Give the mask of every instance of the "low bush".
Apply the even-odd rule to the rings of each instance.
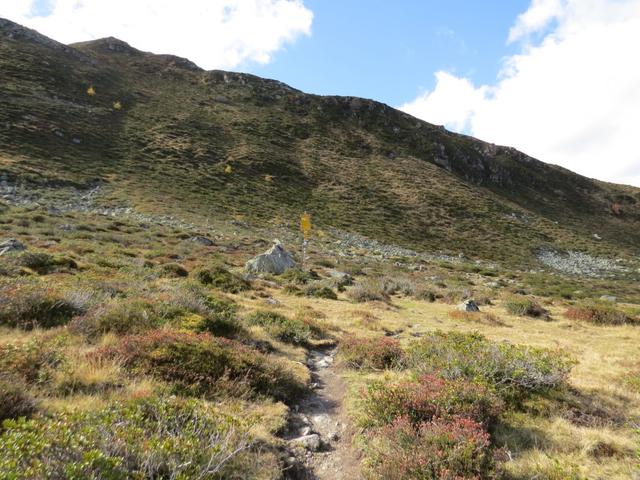
[[[318,274],[314,270],[307,271],[296,268],[292,268],[285,271],[280,277],[283,281],[296,285],[304,285],[310,282],[319,278]]]
[[[0,375],[0,430],[4,420],[30,416],[36,412],[36,405],[35,401],[28,391],[27,387],[21,379],[5,372]]]
[[[167,263],[160,266],[160,276],[164,277],[173,278],[188,277],[188,272],[182,265],[175,263]]]
[[[446,378],[452,379],[460,377],[484,382],[507,400],[516,400],[535,392],[541,392],[564,385],[574,362],[561,351],[534,347],[516,345],[506,342],[493,342],[477,333],[464,333],[435,331],[415,342],[408,348],[407,362],[419,372],[436,373]]]
[[[148,374],[173,384],[175,392],[186,395],[214,397],[224,392],[239,395],[263,394],[285,401],[295,398],[304,391],[304,386],[286,369],[263,354],[236,341],[217,337],[205,333],[197,334],[167,330],[158,330],[147,334],[123,337],[117,344],[96,350],[92,355],[98,358],[117,359],[122,363],[123,367],[136,373]]]
[[[52,418],[40,418],[5,422],[6,430],[0,437],[0,442],[3,446],[3,454],[0,458],[0,478],[93,478],[116,479],[141,478],[253,478],[264,468],[262,455],[250,433],[251,423],[225,414],[205,402],[175,399],[144,399],[125,404],[115,404],[101,411],[56,413]]]
[[[464,379],[447,380],[430,374],[420,376],[417,380],[392,383],[385,381],[375,381],[367,385],[362,394],[361,409],[363,426],[380,426],[391,423],[400,417],[405,416],[414,424],[429,422],[438,418],[467,417],[487,427],[494,423],[502,408],[502,402],[487,386]]]
[[[484,431],[481,425],[469,419],[461,418],[446,420],[439,419],[416,426],[406,417],[401,417],[388,426],[379,430],[367,448],[368,459],[367,466],[371,478],[390,480],[474,480],[495,478],[495,464],[493,451],[488,433]]]
[[[564,315],[568,318],[574,320],[585,321],[597,325],[619,325],[640,323],[636,320],[632,318],[625,312],[616,308],[614,305],[603,302],[592,302],[577,305],[567,309]]]
[[[77,265],[75,261],[66,257],[56,257],[44,252],[24,252],[17,258],[17,262],[20,266],[28,268],[42,275],[47,274],[60,269],[76,269]]]
[[[19,284],[0,284],[0,325],[25,329],[42,328],[49,328],[65,324],[75,315],[82,313],[81,306],[56,290],[37,283],[23,283]]]
[[[314,282],[306,286],[303,290],[304,295],[308,297],[328,299],[333,300],[337,300],[337,294],[329,287],[318,282]]]
[[[199,282],[205,285],[210,285],[227,293],[231,293],[235,294],[250,289],[251,287],[250,283],[241,277],[230,272],[222,266],[216,266],[211,268],[199,270],[196,274],[196,276]]]
[[[341,340],[339,347],[339,351],[341,359],[349,368],[362,369],[375,369],[379,370],[391,368],[399,368],[403,366],[404,358],[404,353],[398,340],[388,337],[366,338],[361,338],[353,336],[348,336]]]
[[[81,317],[75,318],[70,325],[71,330],[91,338],[95,338],[109,332],[120,335],[127,334],[142,333],[157,328],[163,324],[164,320],[159,314],[157,306],[148,300],[134,298],[132,299],[114,299],[100,306]]]
[[[273,311],[261,310],[253,313],[247,319],[249,324],[262,326],[270,335],[282,341],[299,345],[305,345],[312,339],[320,339],[325,337],[326,333],[323,327],[317,322],[310,318],[297,317],[293,319]]]
[[[352,287],[347,292],[348,297],[357,302],[377,301],[381,301],[385,302],[389,300],[389,295],[385,289],[384,284],[378,279],[365,279],[358,282]]]
[[[532,299],[531,298],[514,296],[505,301],[504,306],[505,308],[510,314],[520,316],[527,316],[537,318],[549,319],[550,317],[549,312]]]
[[[413,295],[414,298],[418,300],[422,300],[430,302],[435,302],[437,298],[436,293],[431,290],[424,288],[417,287]]]
[[[63,352],[66,338],[62,336],[47,337],[43,336],[24,341],[2,344],[0,346],[0,371],[16,376],[28,383],[38,384],[48,381],[52,373],[64,360]]]
[[[400,277],[384,276],[381,281],[383,289],[386,295],[392,295],[401,294],[407,296],[414,296],[417,288],[415,282],[409,278],[404,277]]]

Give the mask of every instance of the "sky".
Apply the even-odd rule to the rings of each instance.
[[[280,80],[309,93],[358,96],[379,100],[432,123],[494,143],[512,146],[534,157],[598,179],[640,186],[640,0],[301,0],[28,0],[0,0],[0,17],[8,18],[65,43],[115,36],[142,50],[187,57],[204,68],[242,71]]]

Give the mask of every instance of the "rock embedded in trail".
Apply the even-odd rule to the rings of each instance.
[[[472,312],[479,312],[480,310],[478,306],[474,300],[472,299],[468,299],[470,300],[466,300],[457,306],[459,311]]]
[[[248,272],[255,273],[269,273],[278,275],[283,273],[287,270],[296,266],[296,264],[291,254],[287,252],[279,241],[276,241],[272,247],[267,251],[253,258],[246,263],[245,268]]]
[[[0,242],[0,256],[7,253],[20,252],[26,250],[25,245],[15,239],[11,238]]]
[[[296,446],[301,446],[310,451],[316,451],[320,449],[321,445],[321,440],[319,434],[311,434],[303,436],[290,440],[290,443]]]

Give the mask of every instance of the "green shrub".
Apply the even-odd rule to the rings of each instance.
[[[400,417],[406,416],[413,424],[428,422],[438,418],[467,417],[487,427],[494,423],[502,408],[502,401],[485,385],[462,379],[445,380],[435,375],[428,374],[420,376],[417,380],[391,383],[379,380],[369,383],[363,392],[360,407],[362,414],[362,425],[367,426],[382,426],[391,423]]]
[[[75,318],[70,325],[72,331],[83,334],[90,338],[94,338],[109,332],[121,335],[145,332],[159,327],[164,323],[157,311],[157,306],[146,300],[133,298],[135,299],[118,299],[110,301],[88,313],[84,316]]]
[[[337,300],[337,295],[330,287],[317,283],[311,283],[303,290],[305,296],[310,297],[328,299],[333,300]]]
[[[196,273],[197,278],[199,282],[205,285],[210,285],[225,292],[235,294],[250,289],[251,287],[250,283],[241,277],[230,272],[222,266],[216,266],[212,268],[200,270]]]
[[[55,290],[39,284],[4,284],[0,285],[0,325],[25,329],[42,328],[49,328],[65,324],[75,315],[82,313],[82,307]]]
[[[469,419],[461,418],[450,420],[439,419],[416,426],[405,416],[378,431],[367,447],[367,465],[370,478],[389,480],[474,480],[495,478],[495,464],[493,451],[488,433],[484,431],[481,425]]]
[[[541,392],[564,385],[574,363],[561,351],[534,347],[514,345],[507,342],[493,342],[477,333],[464,333],[435,331],[415,342],[408,349],[408,364],[420,372],[435,373],[449,379],[464,378],[484,382],[505,398],[515,400],[534,392]]]
[[[187,277],[189,272],[181,265],[176,263],[167,263],[160,266],[160,275],[163,277],[174,278]]]
[[[375,369],[380,370],[390,368],[399,368],[403,366],[404,358],[404,353],[398,340],[388,337],[366,338],[361,338],[353,336],[348,336],[341,340],[339,347],[340,356],[343,362],[350,368],[363,369]]]
[[[43,336],[20,342],[0,344],[0,372],[9,373],[20,378],[29,383],[43,383],[48,381],[54,369],[64,361],[63,352],[66,338],[62,336],[50,337]]]
[[[117,404],[96,412],[73,412],[57,413],[51,418],[41,418],[6,422],[7,429],[0,437],[4,452],[0,459],[0,478],[128,479],[133,478],[208,478],[212,479],[235,478],[253,478],[264,468],[261,454],[250,432],[251,421],[243,421],[220,412],[206,402],[176,399],[144,399],[125,404]]]
[[[20,266],[28,268],[42,275],[50,273],[58,269],[76,269],[77,265],[74,260],[64,257],[60,257],[56,258],[49,254],[42,252],[24,252],[19,256],[17,261]]]
[[[424,300],[430,302],[435,302],[437,297],[435,293],[432,291],[428,289],[422,288],[417,288],[414,294],[414,298],[418,300]]]
[[[506,301],[504,305],[505,309],[511,314],[521,316],[528,316],[536,318],[540,318],[549,319],[549,312],[532,299],[525,297],[521,297],[513,296]]]
[[[632,318],[625,312],[618,309],[612,304],[603,302],[591,302],[589,303],[579,304],[568,309],[564,314],[568,319],[584,321],[597,325],[619,325],[639,323],[638,321]]]
[[[314,270],[307,271],[296,268],[292,268],[285,271],[280,277],[283,281],[297,285],[304,285],[310,282],[319,278],[318,274]]]
[[[236,341],[212,336],[206,333],[196,334],[167,330],[157,330],[144,335],[135,335],[122,338],[117,344],[97,350],[93,355],[99,358],[118,358],[124,367],[132,371],[151,375],[171,383],[178,394],[213,397],[225,392],[237,395],[256,394],[268,395],[283,401],[291,400],[303,392],[304,386],[287,370],[263,354]]]
[[[264,310],[260,311],[256,311],[247,318],[249,324],[262,326],[270,335],[282,341],[299,345],[305,345],[312,339],[320,339],[325,337],[326,333],[323,327],[313,320],[306,318],[290,318],[276,312]]]
[[[28,417],[35,413],[36,409],[36,405],[34,399],[27,391],[27,387],[20,378],[6,373],[0,374],[0,428],[4,420],[22,417]]]

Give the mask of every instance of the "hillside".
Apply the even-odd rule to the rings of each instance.
[[[599,182],[541,162],[511,148],[497,146],[447,131],[372,100],[349,97],[324,97],[303,93],[279,82],[245,74],[202,70],[184,58],[140,52],[122,41],[111,38],[65,46],[6,20],[0,20],[0,173],[12,181],[44,186],[69,185],[87,189],[100,184],[106,205],[132,207],[144,212],[178,216],[185,219],[238,218],[257,224],[294,223],[302,210],[311,212],[318,227],[334,227],[422,251],[437,251],[522,265],[535,263],[534,253],[542,249],[569,249],[597,253],[612,258],[636,255],[640,244],[640,193],[638,189]]]
[[[275,81],[244,74],[202,70],[184,58],[144,53],[114,38],[66,46],[8,21],[0,20],[0,479],[399,480],[625,480],[638,477],[640,461],[640,190],[585,178],[517,152],[444,130],[369,99],[311,96]],[[305,209],[312,214],[311,238],[303,253],[298,222]]]

